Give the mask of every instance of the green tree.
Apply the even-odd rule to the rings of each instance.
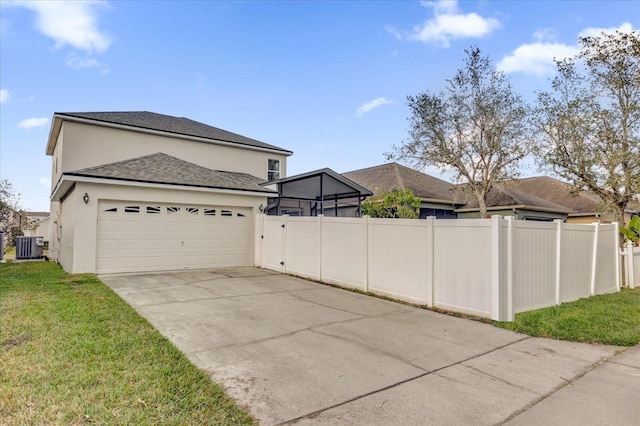
[[[636,216],[638,215],[632,217],[627,227],[621,227],[620,232],[624,235],[625,239],[631,241],[636,244],[640,244],[640,216]]]
[[[535,117],[535,122],[542,135],[537,152],[543,168],[570,183],[575,191],[586,190],[598,195],[602,201],[601,211],[615,213],[620,224],[624,225],[624,212],[628,204],[639,197],[640,187],[640,38],[637,32],[624,33],[618,32],[580,38],[581,52],[574,58],[557,62],[558,73],[552,81],[552,91],[539,93]]]
[[[27,215],[25,211],[19,207],[20,194],[14,192],[14,188],[10,181],[5,179],[0,181],[0,232],[4,232],[4,237],[9,244],[5,244],[5,248],[13,244],[16,236],[20,235],[22,230],[20,225],[26,225],[26,221]]]
[[[398,189],[385,193],[378,196],[368,198],[361,204],[362,214],[377,218],[403,218],[414,219],[419,217],[420,198],[414,195],[411,189],[399,190]]]
[[[532,152],[533,134],[529,119],[530,108],[512,88],[504,73],[497,71],[489,58],[482,56],[477,46],[465,51],[467,55],[463,66],[447,84],[445,90],[437,94],[426,92],[408,98],[408,105],[411,111],[409,132],[410,138],[399,147],[394,146],[388,157],[409,163],[418,167],[435,166],[444,171],[453,169],[457,181],[466,181],[471,191],[478,199],[481,217],[487,217],[486,199],[495,182],[516,178],[518,174],[518,162]]]

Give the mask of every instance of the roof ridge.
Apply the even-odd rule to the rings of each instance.
[[[394,168],[395,174],[398,179],[399,187],[403,189],[401,190],[406,190],[407,186],[403,177],[400,171],[400,166],[399,164],[394,162],[393,164],[392,162],[392,167]]]
[[[390,166],[394,164],[398,164],[395,162],[388,162],[390,163],[385,163],[377,165],[354,170],[351,170],[346,172],[340,173],[343,174],[348,173],[352,173],[361,172],[367,170],[379,168],[386,166]]]
[[[157,153],[147,154],[142,156],[130,158],[109,163],[102,164],[95,166],[88,167],[80,169],[73,171],[69,171],[72,173],[78,173],[87,170],[94,169],[100,167],[111,166],[130,162],[134,160],[138,160],[146,158],[154,157],[155,156],[162,155],[180,160],[177,157],[174,157],[162,152],[155,152]]]

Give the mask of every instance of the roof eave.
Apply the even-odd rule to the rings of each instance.
[[[573,213],[569,213],[568,217],[585,217],[592,216],[597,217],[606,216],[607,214],[608,213],[598,212],[577,212]]]
[[[205,186],[181,184],[151,182],[147,181],[116,178],[97,177],[71,173],[64,173],[58,182],[51,195],[51,201],[60,201],[69,190],[76,182],[80,182],[129,186],[139,186],[170,189],[183,189],[197,191],[223,193],[231,193],[256,196],[265,197],[277,195],[277,192],[270,190],[259,190],[217,187],[213,186]]]
[[[50,130],[47,145],[45,151],[45,155],[53,155],[57,141],[62,125],[63,119],[56,112],[53,117],[53,121]]]
[[[456,202],[453,200],[439,199],[435,198],[431,198],[419,197],[422,202],[435,203],[451,205],[462,205],[465,203],[460,203]]]
[[[497,206],[487,207],[487,211],[505,210],[516,209],[523,209],[544,212],[558,213],[565,214],[570,214],[572,211],[561,209],[556,209],[544,207],[535,206],[527,205],[506,205],[504,206]],[[456,209],[455,212],[458,213],[472,212],[479,211],[479,208],[468,208]]]

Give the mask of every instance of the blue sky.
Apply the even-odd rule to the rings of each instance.
[[[462,64],[464,50],[475,44],[508,74],[514,87],[526,100],[534,100],[536,90],[546,89],[553,72],[553,59],[575,54],[578,37],[595,31],[634,28],[640,15],[640,4],[634,1],[270,1],[197,2],[147,1],[32,2],[3,0],[0,4],[0,179],[9,179],[20,194],[22,207],[35,211],[49,210],[51,158],[44,153],[53,112],[126,111],[143,110],[186,117],[294,151],[288,162],[288,176],[324,167],[344,172],[385,163],[384,153],[407,138],[407,96],[424,91],[438,92]],[[538,173],[533,166],[523,171],[526,176]]]

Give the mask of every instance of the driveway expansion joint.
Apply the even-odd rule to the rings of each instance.
[[[249,346],[251,345],[278,339],[285,337],[288,337],[307,331],[319,333],[313,328],[321,327],[325,327],[333,325],[346,323],[360,320],[367,317],[363,317],[361,318],[354,318],[338,321],[334,321],[315,325],[285,333],[260,339],[218,346],[215,346],[199,350],[193,354],[195,354],[211,350],[231,348],[236,347]],[[337,336],[328,336],[332,338]]]
[[[341,336],[326,332],[323,332],[315,329],[313,329],[317,327],[312,327],[309,331],[317,333],[328,337],[337,339],[347,343],[354,344],[363,348],[371,352],[384,355],[396,360],[402,362],[422,371],[429,373],[430,371],[413,363],[410,361],[390,352],[381,350],[373,346],[368,345],[361,342],[356,341],[344,336]]]
[[[466,362],[505,348],[515,344],[533,338],[530,336],[526,336],[524,337],[510,342],[500,346],[453,363],[431,370],[386,386],[362,394],[338,403],[314,411],[276,424],[275,426],[280,426],[294,424],[301,420],[313,418],[328,410],[343,406],[350,403],[372,395],[374,395],[399,386],[441,371],[454,366],[460,365]]]
[[[582,371],[568,379],[560,377],[564,382],[554,388],[550,391],[542,395],[525,406],[518,410],[517,410],[502,421],[496,424],[498,425],[502,425],[519,416],[541,402],[549,398],[561,390],[572,384],[600,366],[606,363],[610,363],[611,359],[618,355],[614,354],[606,358],[601,359],[588,366]]]
[[[517,384],[513,383],[491,374],[484,371],[480,369],[470,365],[463,365],[462,366],[470,369],[478,373],[491,378],[505,384],[525,391],[540,395],[540,393],[533,390]]]

